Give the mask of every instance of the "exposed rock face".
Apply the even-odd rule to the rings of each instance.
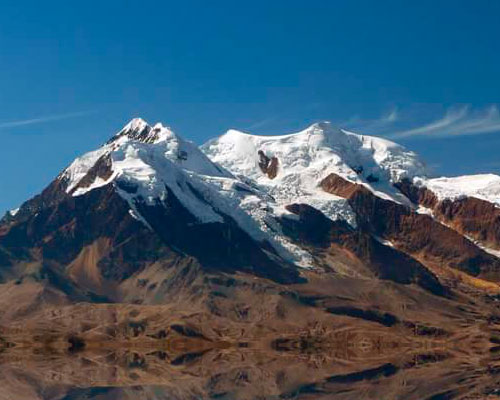
[[[63,198],[67,196],[66,191],[67,184],[64,179],[55,179],[52,183],[39,194],[24,203],[19,209],[15,216],[8,219],[12,222],[22,221],[29,218],[34,214],[54,204]],[[6,220],[2,220],[0,224],[0,233],[6,228],[5,224]]]
[[[442,264],[464,271],[475,276],[480,276],[497,282],[500,278],[500,260],[486,253],[461,235],[436,221],[431,216],[419,214],[408,207],[377,197],[369,190],[361,185],[350,182],[332,173],[320,183],[324,191],[350,199],[349,203],[355,211],[361,228],[391,242],[398,248],[407,253],[415,256],[427,265]],[[423,196],[432,201],[432,196],[424,192]]]
[[[24,277],[27,273],[14,268],[19,262],[32,263],[38,266],[33,273],[38,277],[47,276],[63,285],[62,289],[69,295],[79,295],[86,291],[115,300],[121,298],[112,288],[134,275],[159,262],[165,267],[190,258],[197,259],[205,269],[232,272],[247,270],[255,274],[286,282],[300,281],[298,272],[285,264],[276,262],[263,253],[262,249],[228,217],[225,223],[195,224],[191,215],[170,192],[165,204],[152,207],[145,204],[138,204],[138,208],[151,224],[153,231],[132,216],[127,202],[117,195],[113,185],[107,185],[77,197],[61,194],[61,201],[48,201],[49,206],[28,218],[24,217],[5,229],[0,238],[0,246],[6,259],[0,271],[0,277]],[[83,263],[84,274],[73,274],[75,266]],[[97,254],[94,248],[102,241]],[[90,251],[94,254],[90,257],[85,255]]]
[[[278,171],[278,158],[274,156],[270,158],[261,150],[258,151],[259,159],[259,167],[263,173],[267,175],[270,179],[274,179],[277,175]]]
[[[193,218],[170,191],[166,204],[152,207],[144,204],[138,204],[139,211],[146,217],[153,229],[163,242],[178,249],[183,253],[195,257],[205,268],[228,272],[244,271],[281,282],[297,282],[301,280],[296,269],[286,263],[278,261],[267,255],[274,250],[264,244],[258,244],[246,233],[228,216],[220,223],[197,224]]]
[[[432,210],[434,217],[461,233],[477,240],[486,246],[496,249],[500,249],[500,208],[490,202],[480,199],[472,197],[465,197],[455,200],[445,199],[440,201],[434,193],[425,187],[418,187],[413,185],[408,179],[394,185],[416,204],[423,206]]]
[[[438,197],[431,191],[425,187],[418,187],[412,184],[410,180],[404,179],[399,182],[395,183],[395,187],[397,188],[415,204],[420,205],[427,208],[433,209],[438,205],[439,201]]]
[[[35,263],[40,267],[32,273],[57,277],[65,284],[71,283],[65,275],[65,268],[78,258],[84,249],[105,238],[108,244],[94,265],[100,277],[120,280],[133,273],[146,263],[156,260],[158,256],[152,255],[150,247],[160,250],[161,242],[150,235],[145,226],[130,216],[128,205],[109,186],[89,192],[88,195],[79,197],[65,196],[58,202],[27,218],[20,221],[9,228],[0,238],[0,246],[10,249],[16,248],[23,249],[25,262]],[[20,278],[27,273],[19,271]],[[135,247],[142,251],[133,251]],[[4,275],[3,268],[0,272]]]
[[[500,209],[491,203],[475,198],[469,197],[453,201],[447,200],[441,202],[436,208],[436,214],[441,216],[445,222],[461,233],[470,236],[488,246],[496,249],[500,249]]]
[[[108,144],[115,142],[121,138],[126,137],[130,139],[139,141],[145,143],[153,143],[159,138],[159,134],[161,130],[159,127],[151,127],[144,121],[137,117],[128,124],[117,134],[110,139],[107,143]]]
[[[419,262],[405,254],[389,246],[382,244],[367,232],[354,229],[343,221],[331,221],[320,212],[305,204],[295,204],[288,206],[288,210],[299,216],[300,220],[297,224],[292,220],[284,223],[289,235],[296,235],[297,239],[306,245],[315,246],[321,258],[325,259],[340,248],[348,252],[351,256],[355,257],[358,263],[368,268],[376,278],[391,280],[398,283],[405,284],[415,283],[435,294],[443,295],[445,290],[439,282],[435,275]]]
[[[72,194],[79,188],[87,188],[91,186],[98,178],[104,181],[108,180],[112,176],[113,172],[111,168],[112,161],[109,155],[105,154],[97,160],[97,161],[88,172],[69,193]]]
[[[369,194],[370,192],[368,189],[361,185],[348,181],[336,174],[330,174],[319,183],[322,189],[329,193],[334,194],[341,197],[349,199],[359,192]]]

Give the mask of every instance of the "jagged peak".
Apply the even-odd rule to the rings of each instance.
[[[105,144],[110,144],[114,142],[132,140],[144,143],[157,143],[176,136],[170,128],[163,125],[162,123],[158,122],[152,126],[143,119],[141,118],[134,118],[128,123],[115,135]]]
[[[91,151],[75,159],[59,176],[66,182],[66,191],[75,195],[80,195],[108,183],[117,177],[124,174],[124,169],[128,175],[141,174],[157,181],[161,183],[161,175],[175,168],[200,174],[219,177],[232,177],[229,172],[216,165],[193,143],[177,135],[168,127],[159,122],[151,126],[144,120],[140,118],[134,118],[98,150]],[[105,159],[106,170],[105,178],[92,173],[100,164]],[[84,186],[80,184],[85,179],[92,183],[86,182]]]
[[[143,119],[139,117],[138,118],[134,118],[128,123],[124,126],[121,131],[141,131],[150,125]]]

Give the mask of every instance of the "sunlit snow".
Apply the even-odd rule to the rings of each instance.
[[[298,133],[278,136],[258,136],[232,130],[198,148],[195,144],[183,139],[161,124],[150,126],[143,119],[135,118],[102,147],[75,160],[59,177],[66,183],[66,191],[74,196],[80,196],[94,189],[110,184],[114,185],[118,194],[128,202],[132,216],[150,228],[150,224],[137,209],[138,202],[154,205],[166,201],[170,190],[200,224],[215,222],[222,223],[228,215],[256,241],[269,243],[280,257],[302,267],[311,267],[314,259],[308,252],[290,241],[281,230],[280,218],[299,218],[287,210],[286,206],[295,203],[307,204],[319,210],[331,220],[341,219],[356,227],[355,215],[346,199],[326,193],[318,184],[330,174],[334,173],[352,182],[363,185],[379,197],[409,205],[410,201],[392,185],[404,178],[408,178],[418,185],[426,186],[442,198],[456,198],[462,196],[473,196],[500,204],[500,177],[493,175],[480,175],[451,178],[428,179],[424,163],[414,153],[397,144],[384,139],[356,134],[335,128],[328,123],[317,123]],[[102,157],[108,157],[111,171],[108,178],[96,177],[91,183],[79,184]],[[258,167],[259,151],[278,160],[278,175],[272,180]],[[136,189],[131,192],[120,189],[123,183]],[[417,212],[432,215],[431,210],[420,207]]]

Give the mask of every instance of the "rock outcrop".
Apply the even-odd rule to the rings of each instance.
[[[458,199],[445,199],[441,200],[429,189],[424,186],[418,187],[414,185],[408,180],[404,180],[394,185],[415,204],[430,209],[435,218],[459,232],[478,241],[485,246],[494,249],[500,249],[500,208],[496,205],[487,201],[478,198],[466,196]]]
[[[259,157],[259,164],[258,162],[259,167],[263,173],[267,175],[270,179],[274,179],[277,175],[278,171],[278,158],[274,157],[269,157],[261,150],[260,149],[258,153]]]

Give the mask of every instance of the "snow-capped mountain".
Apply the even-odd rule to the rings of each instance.
[[[77,159],[58,177],[65,186],[65,191],[74,197],[83,195],[100,187],[112,185],[130,207],[130,215],[151,229],[151,224],[139,209],[140,205],[164,204],[169,192],[183,205],[196,220],[195,224],[222,223],[227,215],[258,243],[269,245],[280,259],[300,267],[313,268],[315,263],[311,251],[300,246],[284,234],[280,219],[296,217],[287,207],[293,204],[306,204],[321,212],[332,221],[344,220],[352,227],[356,227],[356,215],[346,198],[325,191],[320,184],[327,176],[333,173],[349,181],[367,188],[377,197],[412,206],[412,202],[395,187],[396,183],[406,179],[414,180],[419,185],[437,185],[427,178],[424,164],[416,154],[392,142],[379,138],[359,135],[335,128],[326,122],[315,124],[301,132],[279,136],[258,136],[232,130],[198,148],[194,143],[184,140],[160,123],[151,126],[141,119],[134,119],[100,148]]]
[[[377,359],[380,348],[412,355],[416,350],[462,345],[466,360],[484,358],[500,333],[497,300],[500,294],[500,225],[499,176],[489,175],[452,178],[431,178],[416,154],[390,141],[340,130],[327,123],[315,124],[301,132],[279,136],[257,136],[233,130],[199,147],[160,124],[151,125],[135,118],[102,146],[74,160],[43,191],[0,220],[0,350],[31,343],[42,348],[53,346],[74,352],[91,343],[148,349],[148,354],[161,353],[161,365],[168,361],[162,350],[187,352],[189,356],[172,358],[172,367],[210,349],[266,349],[272,353],[318,350],[322,356],[329,347],[337,355],[337,339],[347,337],[360,342],[364,361],[367,343],[373,343]],[[286,393],[282,387],[273,394]]]
[[[305,203],[319,210],[332,220],[346,220],[351,226],[356,227],[356,217],[346,199],[327,193],[319,187],[319,182],[333,171],[350,180],[363,184],[379,196],[407,201],[391,184],[404,177],[424,174],[424,167],[415,154],[394,143],[378,138],[361,136],[335,129],[328,123],[315,124],[304,131],[295,134],[273,137],[254,136],[233,130],[201,147],[201,151],[192,143],[183,139],[159,123],[151,126],[141,119],[134,119],[100,148],[75,160],[59,177],[66,187],[65,191],[73,196],[81,196],[97,188],[110,184],[116,186],[118,194],[128,202],[131,215],[149,227],[148,221],[138,210],[137,204],[153,205],[164,202],[169,190],[196,219],[198,223],[223,222],[224,215],[230,215],[241,228],[257,241],[269,243],[284,260],[303,267],[313,267],[314,261],[311,254],[290,241],[283,233],[277,219],[283,217],[294,217],[285,207],[294,203]],[[268,157],[270,164],[276,159],[276,176],[271,177],[263,171],[263,164]]]
[[[309,254],[292,243],[282,235],[270,211],[275,202],[269,194],[244,180],[235,178],[231,173],[216,163],[212,162],[196,145],[179,137],[169,129],[159,124],[150,127],[144,120],[134,119],[98,150],[88,153],[77,159],[58,177],[66,186],[66,192],[74,196],[81,196],[94,189],[110,184],[115,186],[119,195],[129,203],[131,215],[150,227],[149,221],[138,210],[138,204],[154,205],[164,203],[169,192],[196,218],[196,224],[223,223],[225,216],[229,216],[236,221],[241,228],[258,242],[266,242],[285,260],[309,268],[312,262]]]
[[[195,174],[207,174],[219,177],[229,177],[230,174],[219,168],[200,152],[195,145],[178,137],[169,129],[157,123],[153,128],[141,119],[134,119],[102,147],[75,160],[59,177],[67,186],[65,191],[75,196],[80,196],[96,188],[111,184],[115,185],[119,194],[129,203],[131,215],[149,225],[137,210],[136,205],[140,201],[152,205],[165,200],[169,189],[197,219],[202,224],[222,220],[209,204],[193,194],[193,190],[205,191],[203,185],[190,177]],[[100,165],[104,165],[99,173],[93,173]]]
[[[102,294],[109,272],[98,271],[104,265],[115,265],[117,254],[123,263],[122,243],[133,244],[128,235],[140,232],[169,247],[175,253],[194,257],[211,268],[232,268],[284,280],[303,278],[305,270],[328,270],[348,276],[376,276],[402,283],[417,283],[436,292],[437,278],[444,273],[435,263],[447,266],[446,277],[456,270],[487,279],[494,286],[500,271],[500,260],[495,252],[500,248],[499,177],[492,175],[452,178],[430,178],[424,164],[415,153],[385,139],[361,135],[336,128],[326,122],[315,124],[300,132],[281,136],[258,136],[233,130],[198,147],[159,123],[151,125],[141,119],[134,119],[98,149],[83,155],[70,164],[44,192],[5,217],[0,228],[0,253],[10,265],[18,260],[6,244],[20,234],[27,247],[23,257],[43,261],[52,249],[68,246],[73,249],[73,256],[57,254],[57,263],[76,262],[88,246],[98,246],[106,262],[97,258],[92,270],[84,273],[91,282],[87,285]],[[150,261],[140,259],[128,266],[124,276],[136,278]],[[119,226],[102,225],[102,215],[112,219]],[[387,267],[388,259],[399,268]],[[107,251],[100,249],[105,238]],[[356,261],[346,258],[347,254],[354,256]],[[137,242],[134,252],[143,245]]]

